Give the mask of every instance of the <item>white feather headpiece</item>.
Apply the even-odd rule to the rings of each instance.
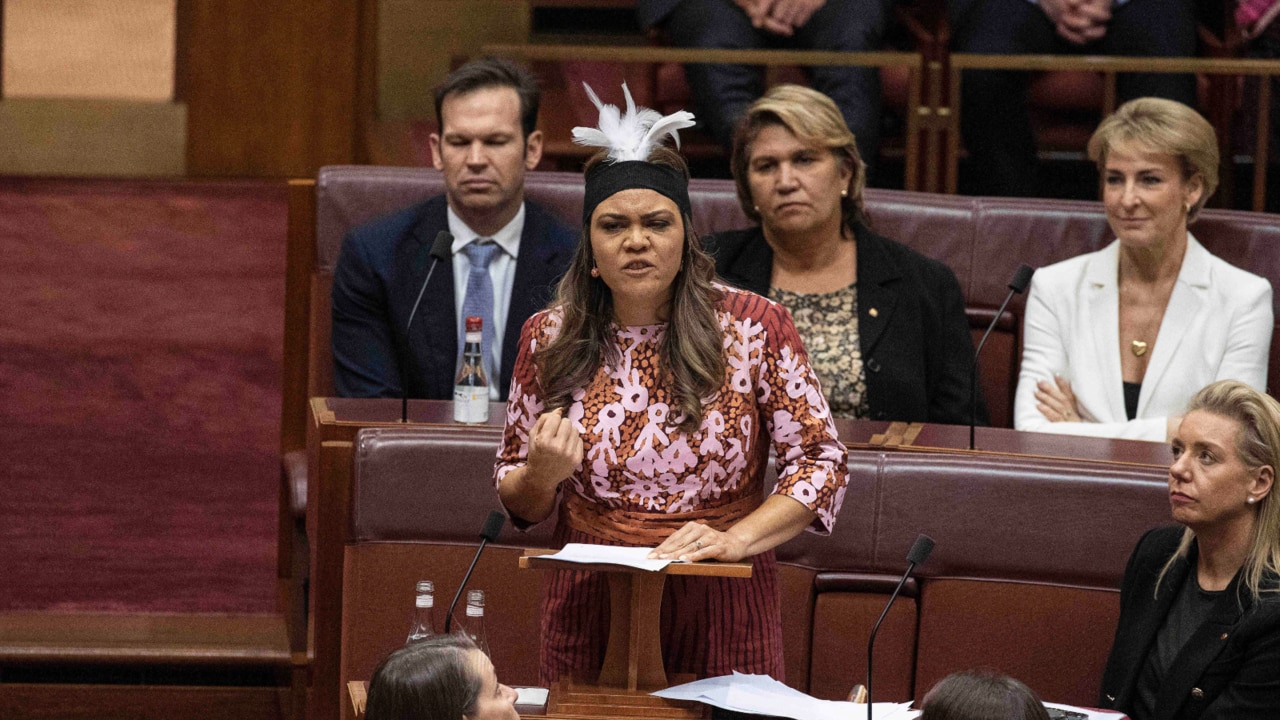
[[[626,104],[625,115],[615,105],[603,103],[589,85],[584,82],[584,86],[589,98],[599,110],[598,128],[575,127],[572,132],[574,142],[581,145],[607,148],[609,159],[616,162],[627,161],[645,161],[653,148],[662,143],[665,136],[669,134],[679,149],[678,130],[695,125],[693,113],[683,110],[664,116],[654,110],[636,106],[625,81],[622,86]]]

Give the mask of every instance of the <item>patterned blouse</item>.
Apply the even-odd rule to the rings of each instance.
[[[770,297],[790,310],[797,329],[804,342],[834,417],[861,418],[869,414],[866,379],[860,348],[856,283],[835,292],[808,294],[770,287]]]
[[[660,515],[721,508],[747,496],[761,497],[769,439],[776,450],[779,480],[773,492],[794,498],[816,512],[812,531],[827,533],[832,529],[847,485],[846,448],[840,443],[826,402],[789,315],[780,305],[753,294],[717,285],[724,294],[716,312],[722,329],[727,368],[721,391],[703,401],[703,420],[698,430],[689,435],[670,425],[673,397],[658,370],[659,346],[667,325],[615,327],[621,364],[600,369],[587,388],[577,392],[566,416],[574,422],[584,441],[585,460],[561,487],[562,491],[614,510]],[[545,407],[532,354],[559,331],[559,314],[550,309],[534,315],[523,327],[509,398],[503,441],[495,470],[495,483],[527,460],[529,431]]]

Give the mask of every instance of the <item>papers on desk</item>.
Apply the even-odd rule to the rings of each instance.
[[[647,559],[647,555],[654,548],[612,546],[576,543],[568,543],[558,552],[543,557],[584,564],[605,564],[625,566],[650,571],[661,571],[674,561],[669,559],[665,560]]]
[[[516,705],[525,705],[542,707],[546,705],[549,694],[549,689],[536,687],[521,687],[516,689],[517,695]]]
[[[701,680],[655,692],[651,695],[676,700],[696,701],[733,711],[805,720],[817,718],[836,720],[863,720],[867,717],[865,704],[820,700],[792,688],[768,676],[744,674],[735,671],[732,675]],[[873,703],[874,720],[906,720],[917,716],[908,703]]]
[[[1089,720],[1124,720],[1127,716],[1123,713],[1099,711],[1069,705],[1046,702],[1044,704],[1047,708],[1051,708],[1083,714]]]

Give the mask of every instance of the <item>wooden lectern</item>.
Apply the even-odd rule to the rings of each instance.
[[[551,688],[547,708],[547,717],[634,717],[684,720],[704,717],[706,708],[701,704],[671,701],[651,696],[649,692],[669,687],[661,652],[660,615],[663,590],[667,575],[690,575],[749,578],[753,572],[751,563],[723,563],[719,562],[673,563],[660,572],[607,564],[583,564],[547,558],[556,550],[527,549],[519,561],[521,569],[594,571],[608,573],[611,609],[610,630],[604,663],[596,684],[587,684],[578,679],[561,679]]]

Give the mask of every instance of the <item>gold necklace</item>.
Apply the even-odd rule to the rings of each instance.
[[[1132,340],[1130,348],[1133,354],[1137,357],[1143,357],[1147,352],[1149,347],[1147,342],[1135,339],[1136,340]]]

